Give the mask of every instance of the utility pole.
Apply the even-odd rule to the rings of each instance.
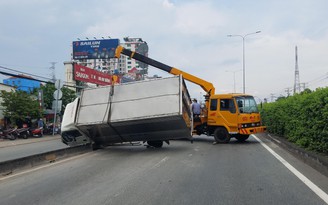
[[[294,90],[291,88],[286,88],[285,91],[287,93],[287,97],[288,97],[292,94],[290,93]]]
[[[271,102],[274,102],[275,95],[272,93],[270,94],[271,98]]]
[[[236,84],[235,77],[235,73],[240,71],[242,70],[238,70],[234,71],[225,71],[228,72],[232,72],[233,74],[234,90],[233,92],[236,93]]]
[[[307,83],[300,83],[300,88],[303,92],[307,87]]]

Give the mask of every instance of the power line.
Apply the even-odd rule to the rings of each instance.
[[[7,70],[13,71],[19,73],[35,77],[40,78],[47,79],[48,80],[52,80],[52,79],[41,76],[36,75],[24,72],[9,68],[2,66],[0,66],[0,68]]]
[[[6,75],[14,77],[26,79],[33,80],[45,83],[49,83],[54,84],[53,82],[40,80],[38,79],[33,79],[29,77],[20,75],[18,74],[14,74],[2,71],[0,71],[0,74]]]
[[[326,74],[315,79],[307,82],[308,85],[312,85],[312,86],[328,79],[328,73],[326,73]]]
[[[49,67],[43,66],[44,67],[33,65],[24,65],[10,64],[0,62],[0,65],[12,67],[31,67],[39,69],[45,69]]]
[[[4,71],[0,71],[0,75],[1,74],[14,77],[19,78],[31,80],[34,80],[40,82],[54,84],[56,83],[52,82],[52,79],[49,79],[49,81],[39,80],[41,79],[34,79],[33,77],[33,79],[27,76],[23,76],[18,74],[9,73]],[[68,87],[77,88],[86,88],[86,86],[76,86],[64,84],[64,86]],[[35,76],[37,75],[27,74],[29,73],[25,73],[23,74]],[[47,78],[39,76],[39,77],[47,79]],[[1,68],[3,67],[1,66],[0,66]],[[63,82],[66,83],[68,82]]]

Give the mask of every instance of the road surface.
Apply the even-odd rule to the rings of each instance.
[[[5,140],[0,142],[0,162],[21,158],[28,156],[34,155],[51,151],[61,149],[67,148],[68,146],[63,143],[62,143],[61,139],[59,135],[51,136],[46,136],[46,134],[43,138],[39,138],[19,139],[11,141],[9,140]]]
[[[252,205],[261,204],[286,204],[309,205],[324,204],[328,191],[328,179],[264,138],[259,137],[272,151],[288,162],[288,164],[307,177],[319,189],[314,189],[298,178],[297,174],[293,172],[256,139],[252,137],[245,143],[238,143],[234,141],[228,144],[222,144],[212,145],[213,138],[201,137],[195,140],[193,144],[187,141],[171,141],[171,145],[165,145],[162,149],[148,148],[144,146],[114,146],[88,153],[19,174],[4,177],[0,179],[0,191],[1,204],[62,204],[94,205],[113,204],[178,204],[248,204]]]

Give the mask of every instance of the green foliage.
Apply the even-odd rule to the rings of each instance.
[[[50,83],[47,83],[47,84],[41,87],[41,88],[43,92],[43,98],[44,108],[47,109],[52,109],[53,95],[54,91],[56,90],[55,85]]]
[[[301,93],[291,97],[281,99],[273,103],[264,104],[261,116],[264,123],[267,127],[269,132],[287,138],[288,140],[308,149],[323,153],[328,154],[328,88],[320,88],[313,92],[307,90]]]
[[[44,107],[47,109],[52,109],[52,103],[54,99],[53,98],[53,94],[56,89],[54,85],[49,83],[44,86],[40,87],[43,91],[44,100],[43,98],[44,103]],[[62,102],[62,114],[64,111],[64,109],[68,103],[72,102],[76,97],[76,93],[72,90],[66,87],[61,88],[61,89],[63,93]]]
[[[23,91],[10,92],[2,91],[0,92],[0,96],[2,99],[1,105],[4,107],[3,114],[8,118],[9,118],[12,123],[19,121],[24,121],[26,117],[31,117],[32,119],[36,119],[43,116],[42,110],[40,110],[39,103],[37,99],[38,94],[38,90],[34,90],[31,94],[29,94]],[[46,109],[52,109],[53,94],[55,90],[55,85],[49,83],[44,86],[40,87],[43,91],[43,95],[44,107]],[[73,101],[76,97],[75,92],[64,86],[61,90],[62,90],[63,94],[62,101],[63,101],[62,106],[62,115],[67,104]]]
[[[63,108],[62,106],[62,115],[64,111],[67,104],[73,101],[74,101],[74,100],[77,96],[76,97],[76,92],[66,87],[64,87],[61,89],[63,93],[62,104]]]
[[[1,104],[4,108],[3,112],[4,116],[8,117],[12,123],[14,123],[18,121],[24,121],[26,117],[30,117],[35,119],[41,116],[41,111],[39,107],[39,104],[36,97],[33,98],[32,95],[29,94],[23,91],[10,92],[2,91],[1,90],[0,96],[2,100]]]

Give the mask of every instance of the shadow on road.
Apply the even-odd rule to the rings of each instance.
[[[250,146],[253,144],[258,144],[259,142],[254,139],[250,137],[249,139],[244,142],[240,142],[233,138],[232,138],[230,142],[225,144],[217,144],[213,145],[214,139],[213,137],[203,136],[194,137],[192,143],[190,140],[186,139],[170,140],[170,145],[164,144],[162,148],[156,148],[147,146],[147,143],[137,142],[129,143],[125,143],[119,144],[121,143],[114,144],[101,149],[101,152],[116,153],[129,153],[133,154],[140,153],[156,153],[175,152],[177,153],[186,151],[194,148],[196,144],[201,144],[211,146],[211,147],[215,146],[219,147],[223,146],[227,147],[236,146]]]
[[[105,147],[106,148],[100,149],[101,152],[116,153],[128,153],[132,154],[141,153],[154,153],[177,152],[175,153],[183,152],[189,149],[192,149],[192,145],[190,141],[185,141],[185,143],[175,143],[174,141],[170,141],[170,145],[164,144],[162,148],[156,148],[147,146],[147,143],[143,144],[144,143],[136,144],[132,145],[127,143],[121,144],[117,144]]]
[[[251,137],[244,142],[240,142],[234,138],[231,138],[230,142],[225,144],[216,144],[214,145],[229,146],[229,145],[232,146],[243,145],[258,144],[259,142],[253,138]],[[214,137],[204,136],[206,135],[203,135],[195,137],[193,139],[194,144],[195,143],[208,143],[212,145],[213,143],[214,141],[215,143]]]

